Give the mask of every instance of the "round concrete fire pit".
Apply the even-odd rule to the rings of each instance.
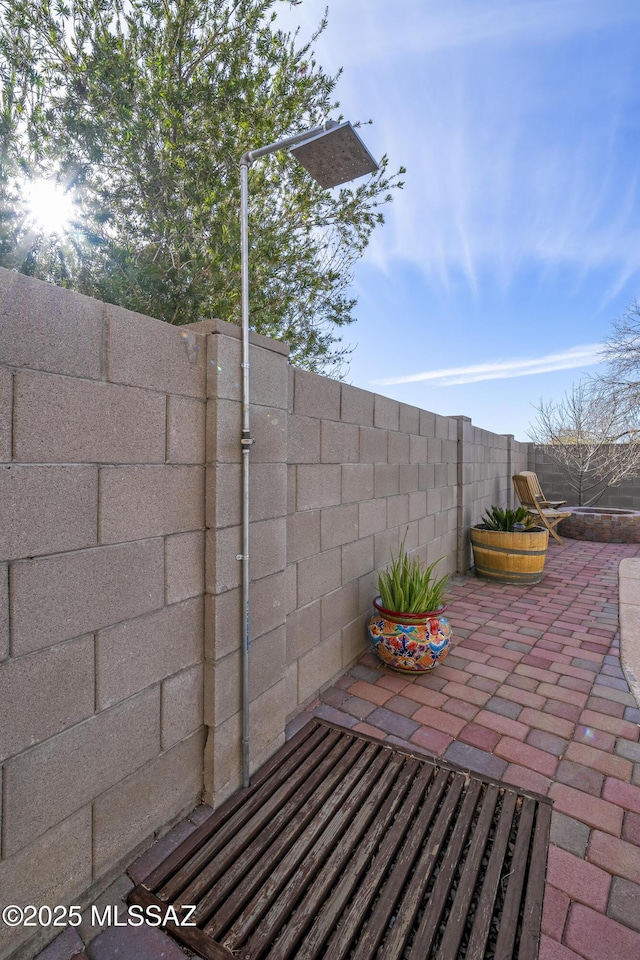
[[[640,543],[640,511],[616,508],[577,506],[566,506],[563,510],[571,511],[571,516],[561,521],[557,529],[561,536],[576,540],[615,543]]]

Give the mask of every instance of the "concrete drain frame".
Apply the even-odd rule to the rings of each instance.
[[[456,960],[535,960],[538,953],[552,803],[543,796],[464,771],[453,766],[313,718],[258,771],[248,789],[239,791],[219,808],[129,895],[130,902],[145,906],[172,907],[185,918],[187,905],[196,905],[188,927],[169,923],[166,930],[205,960],[309,960],[323,957],[329,960]]]

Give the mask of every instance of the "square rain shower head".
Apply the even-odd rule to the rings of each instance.
[[[301,164],[322,187],[327,189],[376,171],[378,165],[348,120],[290,148],[291,152]]]

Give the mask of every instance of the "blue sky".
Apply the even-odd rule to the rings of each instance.
[[[387,152],[393,168],[407,166],[406,187],[395,199],[355,274],[358,322],[346,330],[345,342],[355,345],[347,380],[356,385],[443,414],[465,414],[477,425],[524,441],[539,398],[558,400],[572,383],[598,370],[598,348],[615,320],[640,293],[640,2],[634,0],[370,0],[307,0],[281,14],[283,24],[301,26],[301,38],[308,39],[328,4],[329,27],[315,45],[318,60],[328,72],[344,69],[336,92],[346,119],[374,121],[361,132],[375,157]]]

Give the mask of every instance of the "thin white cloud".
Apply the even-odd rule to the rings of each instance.
[[[505,360],[489,363],[453,368],[432,370],[415,374],[370,381],[374,384],[386,386],[418,382],[429,382],[437,387],[459,385],[482,381],[513,378],[594,365],[602,362],[602,344],[589,344],[574,347],[559,353],[550,354],[535,358]]]
[[[629,147],[638,77],[636,50],[628,40],[640,24],[640,2],[629,0],[497,0],[399,0],[391,6],[384,0],[329,0],[329,27],[316,43],[321,61],[330,69],[345,66],[337,92],[346,115],[353,119],[373,117],[374,124],[364,135],[374,154],[389,153],[392,166],[407,165],[406,187],[386,212],[386,228],[375,232],[365,257],[374,268],[390,273],[400,263],[415,268],[435,290],[455,291],[463,285],[476,295],[487,278],[496,278],[505,294],[523,270],[568,269],[578,283],[599,275],[605,303],[640,270],[639,188],[640,165]],[[288,11],[289,23],[302,22],[306,38],[322,16],[327,0],[308,0]]]

